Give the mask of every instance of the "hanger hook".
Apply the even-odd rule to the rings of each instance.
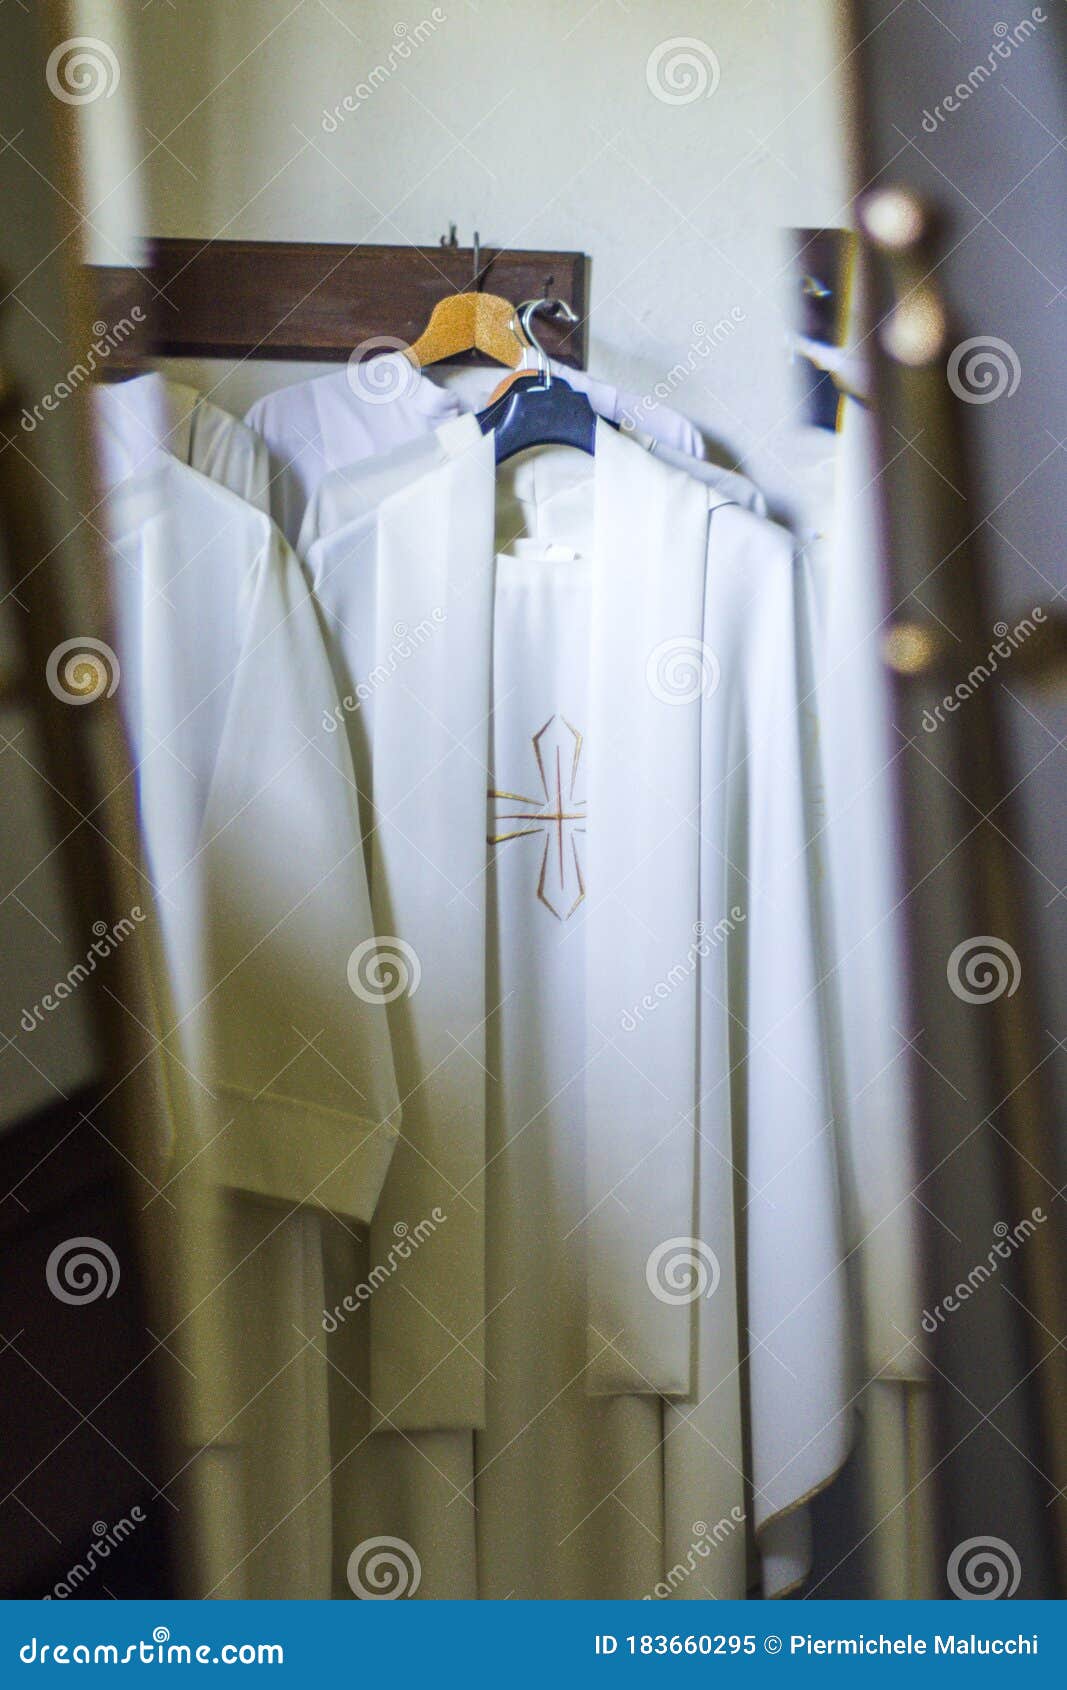
[[[524,302],[518,309],[518,320],[527,339],[537,355],[540,370],[546,386],[551,385],[552,376],[548,356],[532,325],[533,318],[540,310],[561,316],[565,322],[578,323],[577,315],[566,301],[545,297]]]

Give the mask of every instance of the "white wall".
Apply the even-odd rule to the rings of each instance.
[[[478,0],[406,0],[178,0],[128,12],[136,43],[144,120],[161,144],[144,135],[148,197],[155,232],[177,235],[431,243],[455,220],[464,245],[477,227],[484,243],[581,249],[591,255],[590,367],[642,394],[690,358],[697,365],[674,399],[723,449],[773,482],[782,473],[783,429],[793,406],[781,316],[782,227],[845,222],[847,193],[835,0]],[[722,71],[712,95],[674,106],[654,97],[647,80],[650,54],[671,37],[689,37],[699,58],[712,48]],[[266,386],[309,373],[308,367],[265,365],[226,371],[218,397],[238,410]],[[376,64],[389,74],[333,128],[322,117],[366,82]],[[704,329],[744,312],[710,356],[695,352]],[[397,41],[426,23],[422,40],[398,56]]]

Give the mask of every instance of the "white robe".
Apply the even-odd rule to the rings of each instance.
[[[699,1570],[670,1593],[743,1595],[740,1303],[758,1533],[769,1594],[802,1580],[810,1557],[804,1501],[830,1480],[848,1453],[846,1325],[833,1139],[825,1098],[807,893],[798,735],[793,564],[787,538],[601,426],[595,462],[563,449],[529,454],[494,477],[491,446],[468,417],[437,433],[437,467],[398,492],[389,463],[368,466],[366,515],[312,547],[307,560],[329,638],[372,845],[372,893],[380,942],[413,947],[419,988],[388,1006],[405,1116],[403,1139],[371,1231],[370,1262],[381,1265],[400,1231],[440,1211],[448,1220],[353,1312],[329,1341],[353,1428],[334,1475],[335,1590],[343,1594],[345,1555],[362,1537],[406,1534],[423,1565],[422,1595],[643,1595],[687,1557]],[[680,1257],[715,1293],[692,1300],[671,1272]],[[716,1556],[698,1562],[692,1541],[724,1519]],[[564,809],[541,748],[569,766]],[[489,791],[491,858],[478,826]],[[733,1240],[736,1185],[742,1237]]]
[[[117,485],[108,501],[123,704],[132,739],[147,858],[159,905],[178,1014],[175,1045],[215,1096],[210,1159],[229,1186],[293,1202],[309,1201],[365,1222],[370,1217],[395,1143],[395,1086],[381,1011],[355,1002],[345,983],[349,953],[371,927],[350,760],[343,740],[323,738],[319,723],[335,697],[317,618],[300,565],[271,520],[171,456],[157,454],[148,470]]]
[[[444,367],[434,369],[434,379],[415,367],[399,352],[384,354],[364,364],[279,389],[255,402],[246,415],[245,423],[265,440],[271,456],[271,512],[290,541],[296,544],[308,499],[325,476],[362,460],[384,454],[462,414],[483,408],[503,372],[496,368]],[[704,454],[703,441],[692,423],[660,403],[646,408],[628,394],[581,371],[558,368],[558,373],[586,395],[598,414],[617,422],[637,408],[652,439],[699,460]]]
[[[254,431],[190,387],[153,371],[137,377],[93,390],[93,399],[105,483],[111,487],[130,474],[147,469],[157,450],[166,452],[238,495],[264,514],[270,512],[269,457],[266,444]]]
[[[315,543],[356,520],[385,497],[435,466],[441,454],[439,430],[418,436],[373,460],[361,459],[326,473],[313,489],[305,507],[296,544],[297,552],[305,558]],[[629,437],[668,466],[683,470],[712,489],[720,498],[765,517],[767,512],[766,500],[757,487],[743,475],[665,444],[647,434],[633,432]]]
[[[766,496],[746,475],[702,458],[695,458],[687,453],[639,432],[630,435],[664,463],[686,473],[703,482],[723,499],[764,518],[769,514]]]
[[[847,1445],[832,1173],[819,1116],[817,1038],[804,1014],[807,954],[788,690],[794,629],[789,551],[776,531],[729,506],[716,512],[704,629],[708,494],[603,429],[596,467],[563,451],[518,462],[494,507],[491,449],[468,418],[453,435],[442,471],[385,500],[361,568],[343,535],[318,583],[320,613],[331,614],[327,579],[346,595],[330,650],[335,672],[353,658],[337,631],[372,633],[369,657],[352,659],[360,709],[338,705],[292,556],[267,526],[256,544],[225,499],[196,521],[195,473],[167,465],[163,525],[128,521],[123,561],[152,592],[136,601],[159,686],[146,689],[130,632],[131,707],[156,692],[141,748],[163,755],[184,728],[193,781],[182,804],[167,779],[144,802],[173,805],[164,866],[197,887],[197,914],[174,937],[180,995],[192,1002],[198,979],[212,991],[184,1049],[225,1105],[210,1162],[236,1191],[214,1279],[224,1281],[230,1345],[202,1482],[211,1487],[217,1559],[204,1587],[216,1595],[319,1595],[348,1593],[347,1553],[369,1535],[406,1534],[423,1562],[422,1595],[741,1595],[746,1581],[732,1163],[751,1202],[741,1270],[754,1338],[749,1364],[756,1509],[770,1592],[804,1575],[803,1497],[829,1477]],[[636,881],[621,905],[624,968],[594,967],[600,1027],[572,1019],[582,966],[542,943],[565,910],[562,886],[535,900],[523,841],[501,842],[488,865],[482,829],[489,764],[527,744],[547,688],[587,697],[594,740],[650,747],[636,767],[664,803],[637,814],[603,756],[590,762],[591,796],[610,825],[590,837],[590,867]],[[371,806],[378,934],[385,904],[409,897],[416,929],[430,917],[415,1023],[389,1005],[403,1088],[406,1167],[378,1204],[369,1257],[343,1218],[367,1219],[390,1151],[349,1102],[340,1146],[329,1136],[354,1084],[373,1098],[366,1122],[389,1130],[396,1115],[380,1003],[330,994],[352,938],[370,934],[342,721],[353,731],[363,806]],[[661,716],[614,722],[605,684],[584,678],[612,611],[647,698],[646,641],[684,646],[716,628],[715,663],[730,653],[730,681],[703,703],[727,714],[696,734],[666,697],[653,700]],[[451,781],[430,761],[421,798],[407,791],[429,746],[412,747],[402,701],[436,635],[418,605],[444,565],[449,615],[418,725],[432,741],[435,711],[459,726]],[[619,1099],[626,1158],[603,1130],[619,1063],[593,1060],[575,1101],[574,1041],[597,1032],[602,1055],[644,989],[655,1007],[626,1034],[648,1084],[636,1109]],[[324,1344],[315,1327],[425,1215],[439,1175],[447,1220],[373,1297],[384,1342],[369,1345],[360,1303]],[[682,1238],[714,1253],[718,1284],[695,1304],[653,1293],[648,1246]],[[431,869],[441,894],[465,856],[473,866],[481,939],[419,894],[418,874]],[[477,1023],[459,1021],[456,1073],[441,1090],[417,1040],[442,1036],[434,1005],[478,1005]],[[660,853],[682,864],[683,897],[650,950],[647,860]],[[695,915],[713,929],[735,888],[744,918],[700,960],[700,1005],[689,944]],[[462,719],[493,648],[502,735]],[[775,836],[796,846],[756,868],[748,793]],[[511,543],[515,516],[534,529],[499,573],[507,592],[489,594],[494,546]],[[566,938],[589,956],[611,933],[578,911]],[[689,1118],[663,1087],[682,1091],[697,1011],[701,1070],[690,1060]],[[784,946],[747,884],[790,912]],[[767,1234],[783,1224],[798,1256],[784,1277]],[[737,1052],[745,1019],[769,1061],[757,1071]],[[499,945],[506,926],[521,937],[533,903],[539,949]],[[283,1020],[309,1001],[326,1017],[322,1034]],[[714,874],[706,872],[686,803],[696,795]],[[806,1097],[790,1100],[771,1068],[784,1059]],[[669,694],[678,679],[670,649],[651,678]],[[430,1310],[404,1327],[391,1293]],[[343,894],[315,900],[320,883],[355,872]],[[645,570],[671,532],[672,569]],[[536,1017],[537,1038],[507,1006],[518,997]],[[484,1239],[476,1187],[485,1175],[491,1201]],[[284,1092],[267,1069],[275,1047],[287,1074]],[[684,543],[687,605],[673,591]],[[432,1344],[442,1314],[450,1333],[443,1358]],[[238,645],[197,644],[208,625]],[[445,1114],[411,1104],[426,1087]],[[631,599],[638,582],[656,588],[643,607]],[[231,617],[218,587],[237,580]],[[752,942],[778,971],[752,967]],[[395,878],[408,850],[421,869]],[[571,1071],[565,1105],[550,1090]],[[292,789],[289,767],[315,772]],[[557,1306],[542,1320],[546,1282]],[[680,1014],[658,999],[661,978]]]
[[[837,444],[836,498],[811,545],[820,629],[816,675],[825,802],[819,824],[826,867],[823,889],[831,968],[828,979],[836,1036],[835,1105],[844,1149],[847,1237],[863,1310],[859,1450],[864,1480],[865,1530],[873,1590],[880,1597],[925,1598],[936,1592],[929,1492],[932,1471],[929,1374],[920,1346],[920,1180],[914,1142],[914,1106],[906,1060],[909,1013],[904,988],[902,888],[898,871],[895,772],[898,749],[890,732],[889,682],[880,653],[885,613],[879,590],[878,457],[873,419],[866,409],[849,400]]]
[[[158,972],[172,1122],[146,1124],[146,1142],[173,1125],[173,1143],[149,1145],[158,1204],[179,1203],[176,1257],[163,1264],[175,1300],[167,1350],[180,1358],[173,1383],[188,1510],[196,1521],[185,1554],[201,1568],[190,1595],[235,1578],[234,1593],[321,1593],[330,1576],[329,1494],[313,1490],[328,1466],[325,1363],[297,1332],[322,1305],[323,1229],[356,1229],[373,1211],[395,1141],[396,1090],[383,1012],[355,1000],[345,977],[350,950],[370,934],[370,912],[350,761],[344,739],[324,737],[319,724],[336,701],[314,605],[295,556],[271,521],[242,500],[147,442],[109,391],[99,409],[111,474],[142,467],[112,488],[108,508],[121,699],[132,743],[150,886],[144,899],[159,915]],[[285,1560],[257,1586],[242,1577],[249,1549],[289,1510]],[[245,1296],[248,1273],[269,1298]]]

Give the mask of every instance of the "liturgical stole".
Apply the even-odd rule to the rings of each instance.
[[[380,662],[402,633],[432,628],[432,638],[410,639],[402,668],[373,697],[372,753],[374,816],[370,861],[374,921],[383,960],[392,950],[406,985],[388,1006],[403,1119],[401,1143],[372,1227],[372,1260],[383,1259],[399,1236],[441,1211],[431,1250],[415,1251],[372,1301],[372,1398],[385,1424],[408,1430],[484,1425],[485,1331],[484,1239],[486,952],[486,777],[489,760],[495,548],[494,442],[466,417],[440,433],[447,460],[380,506],[376,550],[376,648]],[[684,1396],[689,1389],[691,1304],[649,1292],[657,1251],[693,1231],[698,971],[677,968],[691,952],[700,906],[700,691],[678,707],[677,668],[700,662],[710,506],[719,502],[708,488],[664,466],[601,421],[596,441],[589,721],[588,897],[579,942],[586,944],[588,1391]],[[659,981],[674,981],[669,997],[627,1034],[624,1055],[617,1047],[625,1016]],[[630,917],[620,940],[619,900]]]

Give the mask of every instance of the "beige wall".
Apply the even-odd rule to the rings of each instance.
[[[722,447],[773,482],[781,475],[791,388],[783,341],[780,226],[842,222],[847,194],[834,0],[600,0],[445,0],[436,8],[422,0],[278,0],[159,0],[129,14],[144,121],[161,143],[144,133],[145,175],[154,229],[166,234],[345,241],[435,241],[453,220],[465,245],[476,227],[485,243],[582,249],[592,256],[590,367],[644,394],[680,363],[696,366],[677,386],[675,401]],[[712,48],[722,73],[715,93],[687,104],[665,104],[648,87],[649,55],[674,36]],[[262,388],[308,369],[263,365],[225,372],[220,398],[238,410]],[[323,122],[377,67],[387,72],[354,112]],[[728,323],[723,343],[703,354],[701,332]]]

